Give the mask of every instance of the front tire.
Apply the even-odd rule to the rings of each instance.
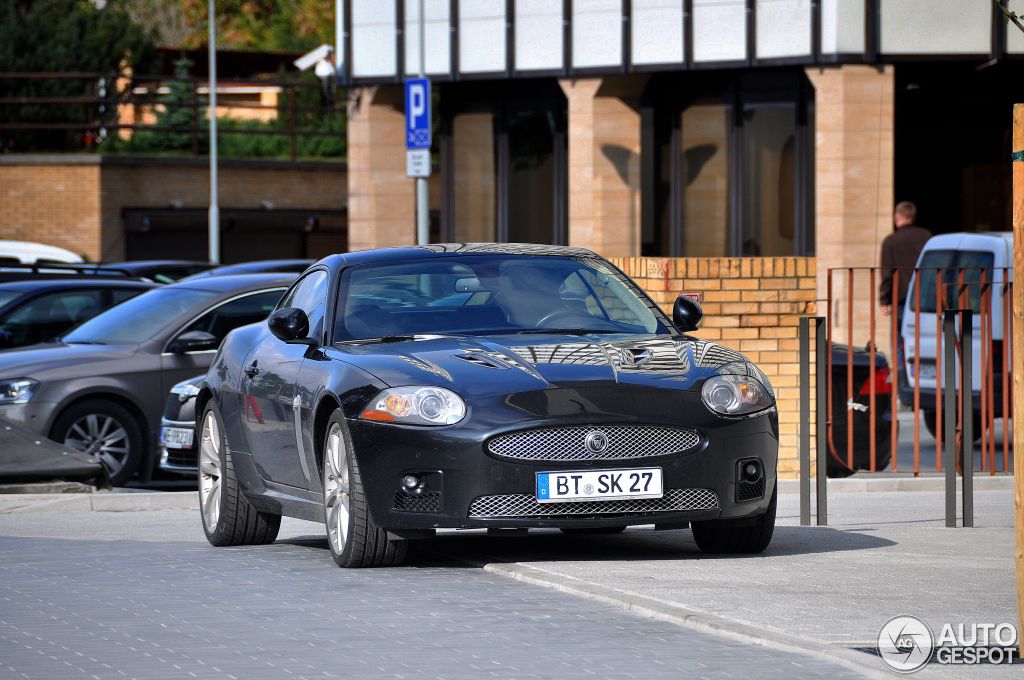
[[[216,547],[226,546],[267,544],[275,542],[280,527],[281,516],[257,511],[241,491],[234,470],[231,451],[228,444],[221,417],[215,403],[211,400],[204,409],[201,423],[198,458],[198,473],[200,510],[204,532],[209,542]]]
[[[773,491],[767,511],[762,515],[758,516],[752,525],[740,526],[716,526],[716,521],[693,522],[691,527],[694,539],[698,547],[702,552],[710,554],[751,554],[763,552],[771,542],[775,526],[777,502],[777,485]]]
[[[104,399],[87,399],[72,405],[60,414],[53,425],[50,438],[74,449],[96,457],[101,461],[113,486],[120,486],[130,481],[139,469],[144,456],[143,439],[139,425],[129,411],[118,403]]]
[[[386,531],[377,525],[371,517],[362,483],[358,464],[341,409],[334,412],[327,425],[323,449],[323,477],[325,522],[332,557],[341,568],[396,566],[402,563],[407,553],[406,541],[389,539]]]

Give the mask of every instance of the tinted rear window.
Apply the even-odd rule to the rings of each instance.
[[[958,283],[962,277],[970,307],[976,313],[980,312],[981,281],[992,282],[993,276],[994,254],[989,251],[944,250],[930,250],[925,252],[921,260],[918,275],[921,285],[920,309],[924,312],[935,312],[937,299],[936,286],[937,281],[941,280],[945,294],[943,308],[959,308]],[[916,292],[912,289],[909,293],[909,300],[916,300]],[[1001,279],[1001,273],[996,276]]]

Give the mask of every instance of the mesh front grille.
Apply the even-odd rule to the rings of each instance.
[[[741,481],[737,483],[735,496],[737,502],[743,502],[763,498],[765,489],[765,480],[763,476],[755,482]]]
[[[393,510],[408,512],[437,513],[441,511],[441,494],[438,492],[430,492],[418,494],[411,494],[402,490],[398,490],[395,494],[392,506]]]
[[[534,517],[538,518],[549,517],[591,515],[622,515],[680,511],[710,510],[719,507],[717,494],[711,489],[667,489],[661,499],[631,499],[611,501],[590,501],[540,504],[531,494],[502,495],[477,497],[472,503],[469,512],[469,518]]]
[[[537,429],[498,436],[488,443],[488,449],[493,455],[520,460],[554,462],[623,460],[662,456],[686,451],[700,444],[700,436],[693,430],[661,426],[641,425],[611,425],[607,426],[577,426]],[[607,443],[606,450],[596,452],[587,447],[587,437],[593,433],[603,433]]]

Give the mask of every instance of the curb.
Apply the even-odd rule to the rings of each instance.
[[[893,477],[883,478],[853,477],[841,479],[828,479],[827,488],[829,493],[860,492],[915,492],[919,491],[940,492],[945,490],[945,480],[943,476],[932,476],[928,477]],[[995,476],[976,474],[974,478],[974,491],[1009,490],[1014,489],[1014,477],[1005,475]],[[778,493],[783,494],[798,494],[800,480],[796,479],[778,480]],[[956,477],[957,488],[961,489],[962,477]],[[815,479],[811,479],[811,487],[814,494]]]
[[[713,634],[747,644],[819,658],[839,665],[875,680],[891,680],[895,676],[881,667],[868,664],[864,653],[739,621],[691,609],[684,606],[604,587],[572,577],[552,573],[536,567],[517,563],[476,563],[486,571],[524,582],[612,605],[644,617],[666,622],[703,633]]]
[[[0,509],[0,514],[11,514],[29,512],[70,511],[118,512],[148,510],[187,509],[198,509],[198,497],[195,491],[177,492],[109,493],[63,495],[57,496],[34,495],[30,497],[23,497],[25,505],[17,505],[6,510]],[[22,500],[14,496],[0,497],[0,501]]]

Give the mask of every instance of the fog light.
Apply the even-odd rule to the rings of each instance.
[[[760,478],[761,474],[760,466],[756,461],[751,461],[744,464],[742,470],[742,474],[745,481],[755,481]]]
[[[420,485],[420,480],[418,476],[411,474],[403,476],[401,482],[404,488],[408,490],[412,490],[416,488]]]

